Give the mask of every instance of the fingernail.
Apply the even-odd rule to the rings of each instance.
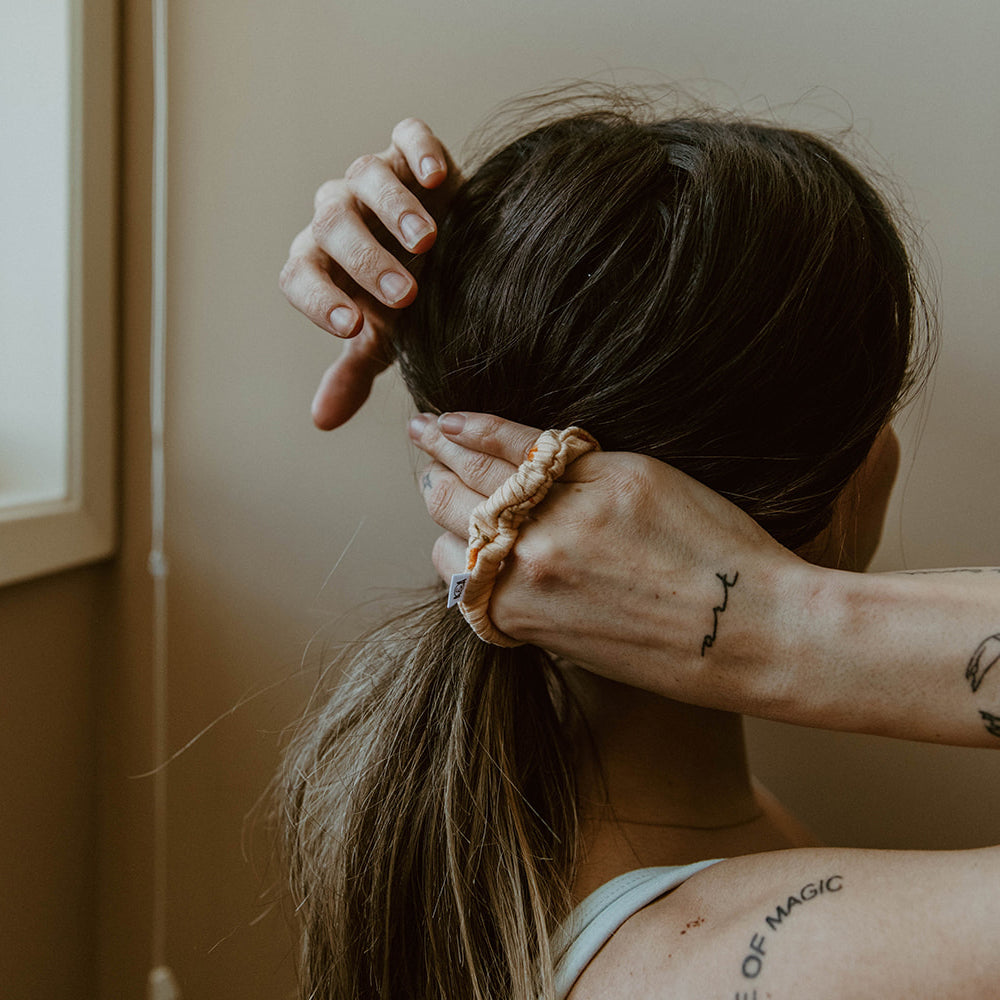
[[[329,321],[334,330],[339,334],[345,336],[351,333],[355,326],[356,321],[354,312],[350,309],[343,306],[333,308],[329,316]]]
[[[436,158],[428,155],[423,157],[420,162],[420,170],[422,177],[426,178],[444,169],[443,164]]]
[[[404,297],[411,287],[409,281],[400,274],[391,271],[385,273],[379,278],[378,285],[381,292],[386,301],[392,303]]]
[[[431,420],[430,414],[418,414],[409,421],[408,430],[410,437],[415,440],[421,437],[424,430]]]
[[[441,415],[438,419],[438,426],[443,433],[448,434],[457,435],[463,430],[466,423],[466,416],[461,413],[454,413],[450,412]]]
[[[401,219],[399,225],[407,246],[411,248],[418,244],[422,238],[431,231],[431,227],[421,217],[414,213],[407,213]]]

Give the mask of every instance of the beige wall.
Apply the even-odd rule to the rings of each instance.
[[[73,571],[0,589],[0,676],[3,693],[0,704],[0,882],[3,892],[0,919],[0,994],[21,1000],[84,999],[94,997],[95,893],[97,841],[95,806],[97,793],[95,676],[99,670],[108,576],[106,566]]]
[[[715,92],[758,108],[802,100],[794,120],[829,125],[848,115],[907,186],[943,275],[943,316],[947,337],[925,431],[892,516],[882,564],[899,565],[903,527],[909,564],[1000,561],[994,513],[1000,470],[984,459],[999,445],[1000,401],[990,390],[989,371],[1000,363],[994,271],[1000,252],[994,167],[998,157],[994,96],[1000,88],[994,42],[1000,23],[994,5],[963,3],[946,10],[911,3],[773,2],[476,3],[258,2],[173,5],[171,33],[173,81],[169,424],[172,745],[179,746],[253,690],[286,678],[286,683],[226,717],[172,766],[172,959],[191,994],[272,996],[290,972],[289,943],[274,913],[258,923],[257,883],[239,855],[243,819],[272,768],[277,730],[291,718],[320,658],[315,648],[306,655],[307,677],[294,677],[310,635],[350,634],[358,604],[390,588],[430,579],[425,553],[433,536],[413,492],[403,428],[408,405],[397,389],[385,383],[356,423],[330,437],[311,429],[309,395],[337,346],[286,307],[274,283],[291,235],[309,216],[312,190],[362,151],[383,147],[391,124],[409,113],[425,117],[456,147],[495,102],[527,88],[631,65],[684,80],[710,78]],[[833,842],[928,846],[982,843],[1000,837],[1000,820],[990,806],[1000,788],[1000,757],[760,727],[752,735],[760,772]],[[356,530],[358,537],[328,582],[324,582]],[[913,456],[913,427],[903,428]]]
[[[168,551],[170,558],[170,747],[178,748],[216,723],[170,766],[169,954],[187,997],[288,995],[293,961],[273,871],[258,875],[243,856],[265,857],[266,847],[245,820],[272,773],[281,729],[293,719],[318,670],[323,642],[356,632],[362,601],[432,577],[425,558],[433,534],[411,489],[412,457],[405,442],[406,400],[387,378],[356,422],[330,437],[311,429],[309,396],[337,346],[286,307],[275,283],[289,240],[309,216],[313,189],[362,151],[381,148],[394,121],[413,113],[426,118],[456,147],[493,104],[520,91],[568,77],[636,78],[631,66],[685,81],[711,79],[713,93],[756,109],[799,102],[787,112],[796,122],[826,126],[847,115],[904,184],[941,276],[945,342],[921,434],[916,419],[902,429],[908,452],[880,560],[881,567],[1000,562],[994,502],[1000,488],[1000,403],[990,376],[1000,365],[996,263],[1000,256],[996,39],[1000,17],[993,0],[938,6],[834,0],[543,2],[314,3],[221,0],[171,3],[171,144],[168,399]],[[147,3],[127,0],[125,7],[123,303],[123,548],[112,578],[88,569],[0,592],[3,668],[18,673],[3,712],[15,718],[3,790],[21,817],[5,844],[22,844],[48,881],[24,911],[25,942],[42,941],[80,989],[46,994],[87,996],[94,829],[99,830],[99,996],[140,996],[149,962],[151,785],[131,777],[150,767],[149,621],[146,373],[150,67]],[[757,769],[820,834],[837,843],[937,847],[987,843],[1000,838],[1000,820],[990,806],[1000,792],[1000,761],[993,755],[753,725]],[[44,805],[51,854],[28,824]],[[16,891],[27,898],[26,869],[6,858]],[[99,730],[100,806],[94,784],[94,726]],[[107,643],[92,630],[99,617],[115,623]]]

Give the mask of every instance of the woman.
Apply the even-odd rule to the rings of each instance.
[[[290,759],[290,838],[306,929],[307,995],[555,995],[726,995],[811,988],[830,996],[963,994],[996,973],[979,920],[993,904],[982,878],[997,864],[991,852],[949,857],[805,849],[809,835],[748,779],[738,710],[841,726],[831,683],[804,699],[787,672],[788,655],[740,683],[746,620],[775,596],[775,565],[816,600],[816,577],[751,522],[687,479],[671,484],[722,541],[677,603],[648,564],[628,564],[632,642],[653,655],[603,656],[597,635],[627,632],[607,609],[548,627],[544,648],[574,661],[556,660],[535,646],[503,651],[486,646],[437,603],[413,624],[396,621],[355,658],[351,683],[304,736]],[[736,500],[777,541],[820,563],[860,570],[874,550],[897,460],[888,418],[920,368],[913,338],[917,305],[908,257],[879,196],[839,154],[812,136],[715,117],[644,123],[617,113],[576,115],[536,130],[489,159],[456,193],[422,275],[422,292],[393,332],[404,375],[422,410],[489,409],[532,426],[582,424],[608,448],[664,458]],[[573,905],[649,866],[670,866],[595,958],[600,939],[551,974],[566,938],[549,938]],[[620,527],[663,474],[651,459],[594,455],[578,460],[539,511],[538,524],[617,461],[618,482],[605,475],[603,522]],[[908,918],[930,894],[962,927],[963,967],[932,946],[914,952]],[[508,446],[523,430],[505,425],[492,462],[468,467],[467,486],[490,493],[523,451]],[[326,401],[386,360],[356,348],[320,391],[317,421],[336,423]],[[422,446],[460,471],[466,454],[442,436],[475,432],[425,416],[411,430]],[[469,502],[453,478],[436,468],[425,481],[439,523],[461,532],[454,510]],[[711,611],[696,639],[671,629],[676,659],[654,648],[665,618],[694,600]],[[503,615],[504,576],[489,610],[506,631],[533,639],[531,625]],[[504,574],[513,577],[529,558],[530,524]],[[351,184],[378,188],[371,159],[355,166]],[[640,538],[646,551],[662,549],[653,526]],[[454,539],[438,550],[439,567],[455,557]],[[413,300],[413,282],[396,288],[396,302]],[[285,271],[291,296],[303,269]],[[371,291],[390,286],[371,274]],[[683,867],[725,855],[723,863]]]

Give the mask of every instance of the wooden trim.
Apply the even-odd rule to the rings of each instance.
[[[66,249],[69,261],[68,379],[67,412],[68,446],[67,491],[65,499],[0,508],[0,584],[21,580],[111,556],[116,546],[117,307],[118,127],[118,12],[116,0],[71,0],[71,142],[73,166],[69,180],[70,235]]]

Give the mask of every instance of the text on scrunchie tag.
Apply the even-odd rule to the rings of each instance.
[[[451,578],[448,591],[447,608],[451,608],[460,602],[467,583],[472,574],[466,571],[465,573],[453,574]]]

